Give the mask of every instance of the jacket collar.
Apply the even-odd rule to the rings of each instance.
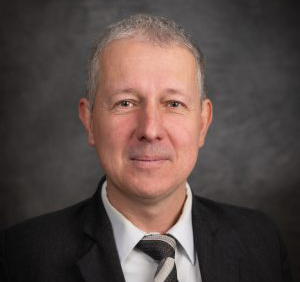
[[[86,282],[112,281],[113,282],[125,282],[115,243],[114,241],[112,228],[109,220],[102,203],[100,194],[102,185],[105,180],[104,176],[99,184],[97,191],[91,199],[90,198],[82,214],[82,224],[85,236],[86,236],[86,247],[88,250],[82,258],[78,260],[77,265],[82,275]]]

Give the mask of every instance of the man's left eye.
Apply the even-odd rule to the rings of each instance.
[[[128,107],[132,106],[132,103],[130,101],[126,100],[122,101],[119,103],[122,107]]]
[[[176,108],[182,105],[181,103],[176,101],[173,101],[169,103],[169,107]]]

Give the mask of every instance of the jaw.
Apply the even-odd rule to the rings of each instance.
[[[107,193],[109,200],[114,207],[136,226],[140,229],[146,232],[157,232],[164,233],[174,225],[180,215],[182,207],[186,198],[186,187],[185,183],[168,191],[160,191],[155,183],[151,188],[148,183],[144,183],[145,187],[142,186],[140,181],[139,191],[130,191],[127,189],[122,191],[119,187],[114,186],[110,179],[107,179],[108,183],[107,188]],[[131,187],[132,190],[135,187]]]

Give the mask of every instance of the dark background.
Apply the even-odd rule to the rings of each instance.
[[[192,32],[202,48],[207,60],[207,83],[208,95],[214,103],[214,121],[208,136],[206,146],[201,150],[199,160],[190,180],[197,194],[220,201],[262,210],[276,222],[288,246],[295,279],[300,279],[300,228],[299,215],[300,211],[299,116],[300,101],[299,24],[299,0],[215,0],[181,1],[172,0],[160,1],[143,0],[135,1],[78,0],[62,1],[58,0],[48,1],[0,1],[0,52],[1,56],[0,79],[0,146],[1,150],[0,165],[1,172],[0,185],[0,229],[31,217],[65,207],[88,197],[95,191],[101,173],[94,150],[88,147],[84,131],[77,117],[77,102],[85,94],[86,61],[90,46],[103,27],[130,14],[139,12],[167,16],[172,18]]]

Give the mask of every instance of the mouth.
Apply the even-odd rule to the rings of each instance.
[[[138,156],[140,157],[134,157],[130,159],[134,165],[140,168],[154,168],[159,167],[167,161],[167,159],[166,158],[156,157],[142,156]]]

